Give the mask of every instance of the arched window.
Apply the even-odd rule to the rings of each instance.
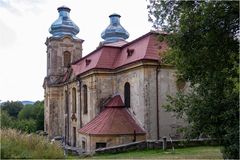
[[[70,65],[71,61],[71,53],[67,51],[66,50],[63,54],[64,58],[64,67],[68,67]]]
[[[125,107],[130,107],[130,85],[127,81],[124,86],[124,95]]]
[[[76,113],[76,88],[72,88],[72,113]]]
[[[85,84],[83,87],[83,113],[86,114],[88,113],[88,104],[87,102],[88,98],[87,87]]]

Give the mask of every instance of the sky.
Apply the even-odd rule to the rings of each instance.
[[[83,57],[98,47],[99,41],[103,41],[100,36],[102,31],[109,25],[109,15],[113,13],[117,13],[121,15],[120,21],[123,27],[129,32],[130,36],[127,41],[131,41],[150,31],[152,28],[152,24],[148,20],[147,1],[145,0],[90,0],[8,0],[0,0],[0,101],[5,101],[9,100],[16,101],[29,100],[31,101],[44,100],[44,90],[42,86],[44,78],[46,75],[46,46],[45,44],[46,38],[52,36],[48,31],[50,26],[58,17],[57,8],[63,5],[67,6],[71,8],[70,17],[80,29],[78,37],[84,40],[83,47]]]

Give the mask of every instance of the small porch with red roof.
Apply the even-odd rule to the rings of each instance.
[[[79,130],[79,136],[81,143],[82,148],[89,152],[94,152],[95,149],[113,146],[132,142],[137,141],[146,140],[146,133],[143,128],[140,127],[134,118],[125,106],[119,94],[113,98],[105,105],[105,109],[100,113],[92,120]]]

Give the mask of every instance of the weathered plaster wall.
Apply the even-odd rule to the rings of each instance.
[[[45,105],[45,127],[47,130],[50,138],[53,138],[54,136],[58,136],[63,134],[63,128],[62,128],[64,124],[63,125],[62,117],[63,113],[62,108],[63,105],[61,99],[62,101],[62,87],[50,87],[52,88],[47,88],[46,91],[45,98],[47,99]]]
[[[76,129],[76,146],[78,146],[78,136],[77,138],[78,131],[80,127],[80,108],[79,99],[80,101],[79,89],[78,82],[76,81],[73,82],[65,85],[68,85],[66,86],[65,87],[65,91],[68,91],[68,103],[69,111],[67,114],[65,111],[65,104],[63,108],[64,112],[64,116],[65,118],[69,118],[69,141],[72,146],[74,142],[73,134],[74,135],[73,131],[73,127],[77,128]],[[73,88],[77,89],[76,90],[76,113],[73,112],[73,106],[74,108],[73,101],[74,103],[73,96]],[[63,103],[66,103],[66,96],[64,99],[65,102]]]
[[[129,110],[133,116],[139,124],[141,126],[146,129],[147,127],[145,124],[145,115],[144,110],[145,112],[144,99],[144,87],[143,89],[144,83],[144,70],[145,69],[142,68],[132,69],[122,72],[121,72],[115,76],[115,84],[117,84],[113,86],[114,90],[114,93],[116,93],[120,94],[123,101],[124,103],[124,86],[127,81],[130,85],[130,106]]]
[[[159,74],[158,78],[159,82],[159,119],[160,133],[160,137],[164,137],[165,136],[169,138],[169,135],[175,138],[179,138],[180,135],[176,132],[177,128],[178,128],[187,124],[181,119],[176,119],[175,114],[176,113],[170,112],[166,112],[164,108],[162,106],[167,103],[167,95],[171,95],[173,96],[175,95],[177,91],[176,80],[176,70],[168,68],[161,68]]]
[[[68,37],[64,37],[63,39],[53,39],[49,40],[47,51],[48,54],[50,54],[50,63],[48,69],[48,75],[57,75],[63,73],[65,69],[63,66],[64,66],[63,58],[63,54],[66,50],[67,51],[71,53],[71,62],[73,62],[81,58],[82,56],[82,41],[80,40],[72,40],[72,39]]]
[[[82,110],[83,112],[84,104],[83,87],[85,84],[87,87],[87,104],[88,112],[85,114],[86,113],[82,112],[82,122],[84,126],[88,122],[95,117],[96,113],[96,99],[97,95],[96,80],[96,76],[92,75],[94,76],[91,76],[85,77],[81,79],[81,90],[82,94],[81,101]]]
[[[114,79],[114,75],[112,74],[98,74],[96,77],[97,96],[96,97],[96,104],[100,105],[104,103],[106,100],[107,99],[113,95],[114,93],[115,95],[114,90],[114,86],[116,86],[117,85]],[[100,107],[102,106],[96,106],[98,107],[97,110],[97,114],[100,111],[99,108]]]
[[[50,130],[49,125],[49,95],[48,91],[49,93],[48,89],[49,91],[48,86],[45,90],[44,88],[44,131],[48,132],[49,128]]]
[[[83,124],[84,125],[94,118],[97,114],[99,114],[101,106],[106,100],[108,98],[114,94],[113,90],[114,82],[113,76],[110,74],[96,74],[94,75],[88,76],[81,78],[81,83],[82,88],[85,84],[87,86],[88,94],[88,113],[86,114],[82,114],[82,118]],[[83,91],[82,94],[82,101],[81,105],[83,108]]]
[[[145,95],[143,96],[145,109],[144,111],[145,117],[145,123],[148,133],[148,139],[157,139],[157,100],[156,93],[157,89],[156,84],[156,66],[150,66],[144,68],[144,81],[143,85],[144,89],[143,94]]]

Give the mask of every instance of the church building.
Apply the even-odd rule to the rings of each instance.
[[[183,121],[175,118],[173,113],[166,112],[162,106],[166,103],[167,95],[173,95],[179,90],[184,90],[186,85],[177,85],[175,70],[172,66],[161,64],[160,60],[162,55],[169,45],[164,41],[158,41],[158,35],[167,36],[165,33],[159,33],[151,31],[130,42],[127,41],[129,34],[120,23],[120,15],[114,13],[109,16],[110,20],[110,24],[101,34],[103,41],[90,53],[82,57],[83,40],[78,37],[79,28],[70,18],[70,8],[63,6],[58,8],[59,17],[50,27],[49,31],[52,35],[46,39],[47,53],[47,74],[44,80],[45,112],[45,120],[44,128],[50,138],[57,136],[62,136],[68,146],[77,147],[88,153],[93,153],[96,149],[145,140],[158,140],[164,137],[176,139],[180,136],[176,129],[186,124]]]

